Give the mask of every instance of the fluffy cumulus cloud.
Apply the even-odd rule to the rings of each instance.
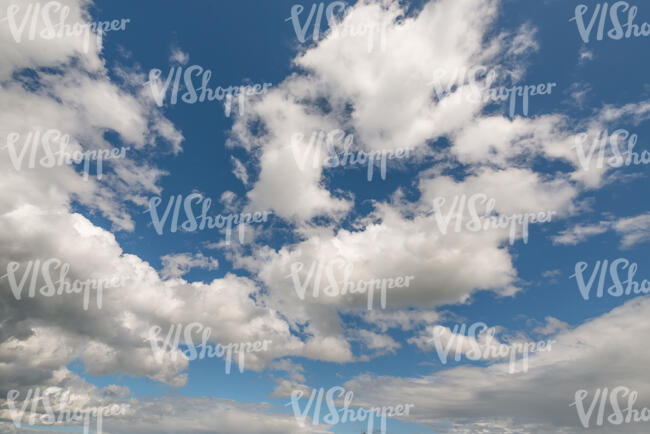
[[[76,37],[50,39],[25,37],[17,43],[6,20],[0,27],[3,61],[0,70],[0,168],[2,172],[0,210],[2,248],[0,267],[5,275],[1,278],[0,379],[3,399],[12,389],[25,393],[29,388],[72,387],[76,390],[90,387],[66,367],[79,360],[89,375],[124,373],[178,386],[186,383],[187,358],[182,354],[156,362],[149,338],[152,325],[166,330],[174,324],[187,324],[198,321],[213,331],[210,342],[233,343],[267,339],[275,343],[268,352],[247,354],[246,368],[260,369],[276,356],[303,353],[304,344],[292,336],[286,323],[271,309],[257,304],[250,296],[259,291],[253,281],[230,274],[206,284],[193,284],[178,278],[190,267],[216,268],[217,261],[200,255],[166,255],[162,277],[175,277],[174,281],[163,281],[156,270],[136,256],[124,253],[112,233],[93,224],[86,216],[73,211],[78,203],[105,216],[116,230],[134,230],[134,222],[123,199],[142,206],[145,196],[161,193],[158,181],[165,172],[148,163],[141,152],[178,153],[184,136],[157,109],[148,95],[132,84],[143,78],[124,71],[122,83],[111,81],[93,34],[88,48]],[[171,398],[168,402],[143,403],[115,432],[159,432],[162,417],[170,432],[199,432],[215,418],[224,419],[223,432],[259,432],[262,426],[271,432],[303,432],[290,417],[269,415],[269,407],[241,405],[235,402],[201,401],[185,404],[186,412],[169,415],[168,406],[183,406]],[[49,166],[40,164],[47,155],[35,137],[51,132],[51,150],[70,153],[126,147],[121,159],[112,161],[101,182],[93,175],[87,178],[72,164]],[[85,307],[82,294],[43,295],[41,288],[47,283],[39,265],[47,263],[54,281],[64,272],[70,282],[103,279],[116,282],[117,286],[90,293]],[[70,7],[67,23],[89,23],[88,2],[68,1],[58,7]],[[0,8],[5,16],[15,2],[1,1]],[[18,16],[22,17],[32,5],[19,5]],[[40,17],[35,23],[37,36],[45,25]],[[14,432],[13,424],[3,424],[2,432]],[[30,157],[32,143],[37,153]],[[209,408],[212,416],[198,407]]]
[[[269,207],[296,225],[303,240],[275,251],[261,247],[255,261],[244,257],[241,262],[256,272],[271,291],[271,298],[291,312],[296,321],[339,333],[337,322],[332,323],[332,310],[364,306],[366,294],[301,299],[303,289],[309,294],[316,279],[310,270],[329,266],[340,281],[346,272],[350,280],[359,281],[400,274],[414,276],[411,286],[390,292],[391,305],[408,307],[423,303],[433,306],[445,303],[463,301],[476,289],[489,289],[508,296],[516,292],[516,272],[503,242],[508,238],[508,230],[479,233],[442,233],[432,210],[433,199],[483,194],[495,201],[495,214],[552,212],[554,221],[579,213],[579,194],[601,184],[608,171],[590,160],[585,163],[572,147],[579,134],[594,134],[624,116],[644,116],[643,107],[605,108],[592,119],[575,124],[561,114],[526,118],[484,113],[486,101],[463,98],[467,86],[451,86],[452,74],[442,75],[442,87],[451,89],[438,98],[430,85],[437,65],[462,71],[478,64],[496,68],[502,64],[511,65],[510,75],[522,74],[514,66],[536,47],[533,28],[523,25],[516,34],[504,33],[493,39],[484,40],[498,11],[497,2],[437,2],[428,2],[421,10],[409,15],[395,3],[362,2],[347,12],[340,23],[341,29],[363,22],[384,23],[381,39],[370,49],[365,38],[330,36],[300,53],[294,62],[299,70],[261,99],[234,126],[231,144],[245,147],[254,158],[251,172],[259,174],[247,195],[255,205]],[[355,194],[328,188],[327,165],[323,153],[315,156],[319,144],[343,148],[343,140],[329,140],[329,133],[339,128],[349,134],[355,149],[372,150],[400,147],[417,149],[412,164],[437,151],[451,168],[463,166],[467,176],[459,180],[457,174],[442,176],[439,170],[418,173],[420,201],[403,200],[399,190],[390,202],[375,203],[372,215],[353,218],[354,232],[336,224],[349,209]],[[535,157],[569,163],[568,170],[549,174],[535,171]],[[333,217],[335,224],[316,230],[308,223],[314,216]],[[444,136],[452,146],[439,150],[430,144]],[[435,50],[425,49],[431,40],[437,41]],[[461,271],[468,268],[476,271],[470,275]],[[435,280],[427,278],[434,269]]]
[[[286,398],[295,390],[309,392],[305,369],[288,358],[295,357],[338,363],[365,362],[375,357],[391,356],[407,346],[432,353],[430,334],[443,329],[445,341],[459,337],[436,324],[445,316],[440,306],[467,303],[482,290],[504,298],[518,295],[521,285],[511,244],[525,242],[525,233],[504,228],[470,231],[442,225],[455,198],[480,195],[494,200],[482,202],[484,217],[553,211],[553,221],[566,222],[583,211],[582,196],[610,182],[616,173],[573,146],[623,120],[638,122],[649,118],[648,102],[604,107],[580,123],[564,115],[506,116],[506,102],[496,111],[484,100],[466,98],[469,83],[453,83],[454,72],[483,65],[511,78],[522,76],[525,57],[538,48],[535,29],[526,23],[513,32],[494,33],[500,3],[494,0],[437,0],[409,12],[397,1],[362,1],[345,11],[329,36],[299,51],[293,60],[294,72],[263,96],[250,101],[245,114],[236,113],[228,143],[248,158],[231,158],[234,174],[247,190],[241,198],[224,192],[224,202],[273,211],[292,233],[283,245],[266,245],[260,232],[248,246],[235,245],[224,256],[238,268],[206,283],[184,279],[191,269],[217,270],[223,263],[202,253],[161,253],[161,271],[136,255],[126,253],[115,234],[135,231],[134,208],[139,212],[149,196],[162,193],[160,179],[168,173],[146,156],[181,153],[184,137],[143,90],[144,75],[119,66],[110,74],[95,36],[89,45],[80,37],[16,40],[9,26],[0,21],[0,246],[0,270],[8,272],[0,281],[0,396],[37,387],[74,390],[78,405],[91,406],[115,401],[130,404],[126,414],[104,420],[107,431],[118,433],[182,432],[269,433],[330,432],[318,424],[302,426],[267,403],[249,404],[218,398],[169,397],[139,400],[117,386],[97,390],[68,367],[78,361],[90,376],[125,374],[179,387],[187,384],[190,359],[176,347],[154,352],[174,325],[198,323],[210,331],[211,344],[270,340],[267,351],[246,354],[246,368],[281,373],[270,396]],[[650,302],[634,300],[573,328],[553,317],[535,330],[556,340],[551,351],[531,354],[528,373],[509,374],[506,362],[489,358],[480,366],[443,367],[424,377],[357,376],[344,384],[355,393],[355,405],[415,404],[409,420],[446,432],[572,432],[580,427],[572,401],[577,390],[637,383],[650,356],[643,346]],[[328,133],[340,130],[354,139],[347,144],[365,152],[401,148],[413,150],[408,159],[387,169],[409,173],[410,179],[385,198],[359,204],[356,191],[332,186],[333,169],[326,164],[326,145],[343,152],[347,143]],[[103,180],[84,176],[75,165],[29,167],[30,155],[21,153],[35,134],[54,130],[54,144],[72,152],[128,147],[123,157],[112,162]],[[619,234],[624,249],[648,240],[650,219],[646,214],[585,225],[568,225],[551,239],[557,244],[575,244],[612,229]],[[40,292],[45,276],[30,277],[30,270],[47,262],[56,273],[65,269],[70,280],[117,279],[114,287],[90,293],[86,301],[78,292],[46,297]],[[70,21],[88,22],[90,2],[69,0]],[[336,36],[338,31],[375,22],[377,33],[364,37]],[[637,385],[639,405],[650,405],[650,386]],[[169,62],[186,65],[190,55],[174,47]],[[556,172],[539,171],[539,161],[562,164]],[[486,341],[483,335],[463,343],[460,353]],[[96,223],[97,214],[110,223],[111,232]],[[0,424],[0,432],[16,432],[14,424]],[[0,11],[7,11],[13,1],[0,0]],[[432,158],[437,166],[417,171]],[[13,419],[4,405],[0,417]],[[197,329],[189,337],[199,341],[201,334]],[[400,330],[405,340],[388,334]],[[348,328],[350,316],[360,325]],[[46,156],[40,148],[35,162]],[[443,197],[446,207],[434,206]]]
[[[113,410],[102,417],[101,427],[104,431],[114,433],[149,433],[156,432],[173,433],[177,432],[192,433],[206,432],[207,427],[214,433],[227,433],[250,434],[262,432],[277,433],[320,433],[327,432],[324,426],[315,425],[300,427],[292,416],[277,414],[270,414],[271,406],[263,404],[244,404],[227,399],[178,397],[143,400],[128,397],[129,389],[123,390],[112,386],[102,389],[98,389],[92,386],[78,383],[64,387],[53,386],[40,390],[40,396],[47,396],[51,406],[49,411],[40,403],[35,413],[28,411],[21,414],[21,409],[25,402],[30,405],[34,390],[16,391],[17,395],[8,409],[1,410],[0,414],[12,423],[0,421],[0,433],[52,433],[78,425],[82,429],[83,423],[66,421],[66,414],[108,408]],[[61,418],[63,422],[37,427],[29,419],[34,413],[36,420],[49,417]],[[89,423],[90,429],[100,428],[94,416]],[[213,422],[219,420],[218,426]]]
[[[283,217],[306,219],[322,214],[337,215],[348,208],[345,197],[332,197],[322,184],[323,164],[319,159],[313,164],[309,154],[305,165],[295,163],[311,150],[309,146],[312,134],[321,130],[327,132],[339,128],[354,132],[355,145],[362,149],[413,148],[469,122],[481,107],[478,103],[471,107],[433,102],[430,82],[435,66],[466,67],[474,62],[486,61],[482,36],[496,12],[496,2],[431,2],[417,15],[408,18],[396,2],[361,2],[347,14],[340,24],[340,32],[369,22],[378,24],[376,45],[369,51],[366,38],[334,37],[336,27],[329,37],[297,57],[295,63],[303,72],[291,76],[254,106],[233,128],[234,142],[247,147],[261,148],[258,179],[249,195],[253,202],[272,207]],[[253,135],[246,126],[253,120],[261,121],[265,126],[263,135]],[[427,48],[430,40],[443,40],[435,51]],[[489,53],[497,53],[500,47],[490,47]],[[323,98],[328,102],[326,108],[319,103]],[[274,202],[268,197],[273,193]]]
[[[161,259],[163,266],[161,273],[162,277],[179,277],[189,272],[193,268],[203,268],[208,270],[212,270],[218,268],[218,262],[215,258],[207,257],[200,253],[194,255],[186,253],[176,254],[164,255]]]
[[[451,92],[438,101],[430,84],[436,67],[463,69],[478,64],[488,65],[525,55],[534,44],[525,43],[532,30],[523,26],[517,35],[503,35],[488,43],[483,37],[497,13],[496,2],[439,2],[427,3],[422,10],[408,16],[396,2],[362,2],[347,12],[340,24],[342,30],[364,22],[384,23],[380,39],[370,50],[364,38],[329,37],[299,54],[294,63],[300,69],[255,104],[234,126],[231,144],[243,146],[258,158],[252,172],[259,173],[248,195],[253,204],[270,208],[297,225],[303,240],[275,251],[261,246],[254,259],[241,257],[241,263],[256,272],[270,292],[270,297],[290,318],[314,331],[341,334],[335,311],[363,308],[368,302],[367,294],[354,294],[312,297],[314,286],[327,286],[326,277],[313,270],[329,268],[337,280],[366,281],[399,275],[412,276],[409,286],[388,292],[391,307],[431,306],[464,301],[476,290],[489,289],[508,296],[516,292],[516,272],[503,242],[509,236],[506,230],[475,233],[443,233],[432,215],[432,200],[439,195],[486,193],[497,196],[498,212],[557,210],[569,215],[578,190],[568,175],[547,178],[526,167],[489,169],[479,167],[485,162],[479,155],[475,173],[458,182],[429,173],[419,174],[422,199],[416,203],[401,200],[399,194],[389,203],[375,203],[372,215],[355,219],[355,231],[336,226],[315,228],[305,222],[322,214],[338,220],[349,208],[355,192],[347,194],[327,188],[323,155],[314,157],[322,130],[322,143],[342,148],[342,140],[329,140],[331,132],[337,129],[350,133],[354,147],[368,151],[399,147],[416,149],[413,164],[434,151],[426,144],[441,137],[453,138],[450,162],[475,140],[470,126],[484,121],[502,122],[507,134],[495,135],[494,144],[504,149],[520,146],[530,130],[548,131],[560,120],[533,120],[519,132],[510,132],[514,123],[504,118],[480,118],[485,101],[462,102],[462,91]],[[520,189],[516,194],[500,188],[505,183]],[[528,197],[528,204],[515,205],[514,197]],[[424,49],[431,40],[440,41],[435,50]],[[527,45],[514,54],[507,49],[514,45]],[[257,121],[265,128],[247,128]],[[468,268],[475,270],[471,275],[461,271]]]
[[[577,390],[586,390],[589,394],[583,404],[587,410],[598,387],[612,389],[622,385],[639,392],[634,408],[639,409],[650,406],[650,386],[637,381],[644,376],[644,364],[650,354],[640,343],[647,327],[648,300],[637,300],[630,301],[608,313],[569,330],[561,329],[550,336],[556,341],[546,351],[529,354],[529,372],[509,373],[508,361],[491,363],[486,367],[444,367],[428,376],[414,378],[380,377],[368,375],[358,376],[345,384],[346,388],[354,392],[357,405],[363,406],[414,403],[413,417],[423,424],[438,428],[443,428],[443,432],[529,432],[533,433],[576,432],[583,428],[574,403]],[[617,432],[642,433],[645,429],[642,423],[617,426]],[[595,413],[589,421],[590,429],[599,432],[611,432],[612,426],[597,426]],[[437,360],[437,353],[431,350],[431,358]],[[605,414],[609,415],[612,410],[608,407]]]
[[[26,204],[35,204],[44,209],[67,208],[74,200],[99,211],[119,229],[133,230],[135,224],[118,197],[122,195],[137,203],[146,194],[159,192],[157,181],[163,172],[146,163],[135,163],[138,153],[148,147],[179,147],[184,137],[154,108],[150,98],[110,79],[101,56],[101,45],[91,44],[85,50],[76,36],[50,39],[25,37],[17,43],[6,20],[0,28],[4,57],[2,83],[0,90],[0,142],[2,178],[0,185],[5,192],[0,202],[1,211],[7,212]],[[70,154],[111,149],[113,147],[124,148],[120,157],[109,162],[116,167],[106,177],[108,182],[100,183],[92,176],[83,182],[72,164],[61,164],[46,152]],[[62,2],[58,7],[71,9],[66,23],[85,23],[88,18],[86,2]],[[7,14],[11,7],[18,7],[17,20],[23,19],[36,3],[20,6],[8,0],[0,3],[0,10]],[[34,22],[37,36],[44,28],[43,17]],[[120,138],[112,144],[106,137],[110,131]]]

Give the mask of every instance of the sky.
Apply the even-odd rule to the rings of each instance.
[[[641,1],[377,0],[306,2],[275,0],[133,2],[121,0],[0,1],[0,432],[215,433],[647,433],[650,408],[647,337],[650,324],[649,188],[650,87],[647,82],[650,7]],[[81,422],[57,416],[112,406],[121,410]],[[353,411],[360,420],[342,420]]]

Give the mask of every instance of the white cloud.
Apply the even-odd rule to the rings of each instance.
[[[553,237],[554,244],[575,245],[585,241],[592,236],[602,234],[607,232],[613,229],[621,238],[620,248],[627,249],[644,242],[650,240],[650,214],[647,213],[630,217],[625,217],[614,219],[604,220],[594,224],[577,224],[562,231]]]
[[[544,335],[551,335],[556,333],[559,331],[564,331],[569,329],[569,325],[565,322],[550,316],[545,317],[545,323],[533,329],[533,333],[538,333]]]
[[[181,253],[177,254],[172,254],[161,257],[163,268],[161,271],[161,276],[166,279],[171,278],[177,278],[189,272],[193,268],[200,268],[210,270],[216,269],[218,266],[218,261],[214,258],[202,256],[204,254],[198,253],[193,255],[188,253]]]
[[[274,359],[295,356],[339,363],[353,362],[396,351],[402,344],[386,333],[391,328],[414,333],[410,341],[426,349],[423,337],[443,315],[434,309],[446,304],[465,303],[483,289],[505,297],[517,293],[518,278],[505,231],[441,233],[430,213],[433,197],[480,193],[496,198],[497,213],[556,210],[560,219],[578,213],[578,195],[603,184],[608,169],[581,170],[572,148],[576,131],[592,133],[624,118],[638,123],[650,114],[648,102],[605,107],[592,120],[578,123],[559,115],[541,115],[530,119],[483,115],[484,103],[465,101],[457,91],[436,102],[428,85],[435,67],[461,68],[507,62],[515,78],[523,72],[514,65],[537,46],[534,28],[523,25],[515,35],[498,34],[491,42],[485,38],[497,15],[497,1],[439,0],[406,18],[397,0],[380,5],[361,2],[346,16],[347,24],[362,21],[388,22],[386,49],[368,52],[365,38],[324,40],[296,56],[298,71],[257,101],[251,101],[246,114],[236,118],[230,143],[244,148],[250,158],[232,160],[235,174],[248,189],[246,207],[271,209],[294,225],[296,240],[278,248],[257,245],[233,252],[235,263],[254,273],[250,279],[230,273],[209,282],[189,282],[181,278],[191,267],[215,268],[218,262],[201,254],[165,255],[161,275],[147,262],[123,251],[113,235],[71,209],[75,201],[106,216],[117,229],[134,230],[134,223],[123,201],[144,205],[148,193],[160,194],[163,170],[133,157],[117,164],[105,183],[81,182],[73,167],[13,171],[6,151],[0,159],[0,271],[10,262],[56,257],[71,264],[71,277],[125,276],[127,285],[104,293],[104,308],[83,311],[76,295],[14,299],[6,279],[0,281],[0,383],[6,387],[78,384],[80,380],[64,367],[80,359],[89,375],[128,374],[178,386],[186,384],[186,357],[156,363],[146,338],[149,327],[198,321],[212,329],[212,342],[273,341],[268,352],[250,354],[245,367],[258,371],[268,366],[290,376],[279,380],[272,396],[285,397],[295,388],[307,389],[303,367]],[[536,332],[557,334],[558,344],[552,352],[533,356],[528,376],[506,375],[504,366],[448,368],[425,378],[358,377],[346,385],[369,402],[415,402],[415,421],[430,425],[444,419],[472,429],[506,432],[574,429],[577,419],[568,405],[576,388],[630,382],[643,377],[648,353],[642,345],[647,329],[647,302],[635,301],[571,330],[560,319],[550,318]],[[180,152],[183,135],[137,86],[145,80],[140,74],[117,70],[125,83],[111,82],[98,49],[82,54],[78,40],[13,44],[5,27],[0,26],[0,46],[5,60],[0,69],[0,81],[23,68],[34,68],[34,90],[19,82],[5,82],[0,90],[0,126],[0,148],[11,130],[26,135],[35,125],[58,128],[73,135],[75,149],[112,147],[105,133],[112,132],[136,151]],[[416,147],[416,160],[432,154],[431,142],[445,136],[451,146],[438,155],[449,168],[466,165],[465,176],[453,177],[438,168],[411,176],[421,198],[411,203],[398,190],[389,201],[372,202],[369,215],[351,216],[350,227],[305,222],[317,216],[341,218],[354,209],[355,191],[330,191],[322,165],[299,167],[292,143],[293,135],[340,128],[353,132],[357,144],[364,149]],[[320,427],[297,428],[294,418],[270,412],[268,405],[178,397],[132,402],[138,415],[110,426],[111,432],[203,432],[220,419],[220,432],[319,432]],[[387,310],[366,310],[366,294],[313,298],[299,299],[288,273],[293,263],[302,262],[306,267],[299,277],[304,282],[311,263],[325,263],[335,257],[350,265],[352,281],[413,275],[411,286],[388,291]],[[646,240],[650,219],[644,215],[613,222],[625,248]],[[604,230],[601,224],[571,228],[556,237],[562,243],[578,242]],[[573,170],[544,175],[532,169],[536,157],[569,162]],[[348,330],[341,315],[355,314],[376,330]],[[233,192],[225,192],[220,199],[229,210],[242,202]],[[87,19],[86,2],[77,2],[73,14]],[[189,55],[175,49],[170,60],[185,64]],[[353,354],[353,341],[362,342],[361,355]],[[248,129],[259,120],[261,136]],[[335,268],[335,278],[342,280],[344,270]],[[646,404],[650,390],[641,384]]]
[[[246,168],[240,160],[233,156],[232,155],[231,160],[234,166],[233,171],[235,175],[245,186],[248,185],[249,180],[248,175]]]
[[[189,60],[189,55],[187,52],[183,52],[180,48],[176,47],[172,49],[169,59],[170,62],[175,62],[180,64],[183,65],[187,64]]]
[[[293,415],[277,413],[273,407],[267,404],[248,404],[227,399],[213,398],[194,398],[177,395],[154,399],[138,399],[129,395],[130,390],[112,385],[101,390],[89,385],[68,373],[65,386],[50,386],[47,390],[54,417],[80,409],[98,407],[115,404],[123,406],[123,414],[109,415],[102,418],[104,431],[113,433],[124,434],[175,433],[179,432],[194,434],[209,432],[214,433],[223,433],[250,434],[262,432],[282,434],[322,433],[327,432],[324,426],[307,424],[302,428]],[[31,412],[31,406],[27,406],[20,430],[13,425],[11,410],[4,408],[0,410],[0,416],[10,421],[0,422],[0,433],[49,433],[60,432],[60,425],[55,426],[38,423],[38,429],[27,426]],[[28,389],[18,389],[19,395],[14,404],[17,409],[21,408]],[[35,408],[37,416],[47,414],[44,406],[40,404]],[[90,430],[96,426],[96,419],[91,417]],[[68,426],[83,425],[69,421]],[[216,426],[214,420],[220,421]]]
[[[650,213],[646,213],[638,216],[618,219],[615,223],[614,228],[617,233],[622,236],[621,244],[622,248],[629,248],[637,244],[650,240]]]
[[[588,239],[589,237],[607,232],[611,227],[611,222],[607,221],[602,221],[595,224],[578,224],[560,232],[559,234],[553,237],[554,244],[569,245],[575,245]]]
[[[494,363],[487,367],[475,367],[465,366],[441,369],[428,376],[413,378],[361,375],[345,383],[343,387],[354,392],[358,406],[387,405],[407,402],[415,404],[410,417],[402,420],[421,423],[433,427],[437,424],[451,423],[453,427],[449,432],[524,432],[528,433],[573,432],[582,428],[575,407],[570,407],[577,389],[587,389],[592,395],[596,388],[626,385],[639,393],[635,408],[650,407],[650,385],[643,381],[646,363],[650,353],[642,344],[648,325],[650,302],[643,298],[636,298],[604,315],[588,321],[574,329],[561,331],[552,337],[558,342],[552,344],[550,351],[530,354],[528,373],[508,374],[508,361]],[[615,427],[608,424],[600,428],[594,426],[594,416],[591,429],[600,432],[643,432],[644,426],[637,424],[625,424]]]
[[[80,67],[96,72],[103,68],[103,61],[100,57],[101,46],[97,46],[97,39],[91,33],[86,48],[84,35],[68,35],[47,39],[39,36],[47,28],[41,13],[34,22],[34,37],[30,38],[31,28],[25,28],[20,36],[20,42],[17,42],[7,21],[2,22],[0,26],[0,43],[2,47],[3,61],[0,65],[0,80],[4,81],[9,78],[14,71],[25,68],[56,67],[75,59],[81,63]],[[67,24],[81,23],[88,22],[87,1],[69,0],[60,0],[59,5],[69,8],[69,14],[66,20]],[[27,14],[29,3],[17,3],[12,0],[1,0],[0,9],[3,18],[7,18],[9,6],[15,5],[19,7],[16,17],[19,23]]]
[[[378,354],[396,353],[394,352],[402,346],[387,334],[381,334],[366,330],[360,329],[358,332],[358,337],[362,343],[366,346],[368,350],[374,351]]]

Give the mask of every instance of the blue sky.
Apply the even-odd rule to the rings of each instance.
[[[290,1],[158,2],[149,6],[126,1],[66,1],[72,23],[129,18],[125,31],[108,31],[100,46],[84,51],[76,37],[16,40],[6,20],[0,22],[0,39],[6,65],[0,68],[0,129],[2,250],[0,268],[53,257],[70,264],[70,280],[122,275],[129,284],[104,293],[104,307],[82,310],[74,295],[17,299],[9,279],[0,279],[0,354],[2,393],[48,387],[74,390],[83,405],[129,401],[132,411],[124,417],[105,418],[108,432],[364,432],[366,423],[300,425],[290,406],[292,392],[340,386],[354,392],[353,408],[413,403],[413,413],[389,419],[387,433],[457,432],[581,432],[587,428],[573,404],[576,391],[624,386],[639,393],[636,408],[650,407],[650,385],[642,368],[650,356],[644,345],[650,307],[644,294],[595,297],[583,298],[573,275],[579,262],[587,263],[586,279],[599,261],[621,258],[638,265],[635,281],[650,279],[647,163],[602,168],[592,158],[585,169],[573,146],[580,135],[623,130],[638,138],[634,152],[649,151],[650,88],[646,82],[648,37],[610,38],[608,16],[603,40],[596,40],[597,20],[589,43],[582,42],[574,16],[580,2],[487,0],[375,1],[347,2],[337,27],[385,23],[387,45],[367,48],[365,37],[325,34],[326,16],[317,42],[309,25],[306,42],[300,42],[291,21],[292,8],[302,4],[301,26],[314,3]],[[17,168],[9,152],[10,137],[49,127],[70,135],[77,150],[131,147],[125,158],[105,163],[105,178],[82,180],[82,166]],[[152,222],[151,198],[161,197],[160,215],[172,196],[194,194],[212,200],[209,216],[269,210],[268,221],[246,225],[245,237],[224,244],[224,234],[214,229],[157,233]],[[194,66],[211,71],[210,88],[271,83],[268,92],[246,97],[245,111],[227,114],[222,101],[171,104],[168,92],[162,107],[155,104],[149,72]],[[173,348],[157,364],[148,339],[151,327],[161,326],[163,338],[171,326],[196,322],[211,330],[211,345],[272,339],[270,350],[251,354],[242,373],[235,362],[228,375],[222,358],[188,360]],[[433,215],[433,200],[476,195],[494,199],[496,216],[554,211],[550,222],[531,224],[527,242],[519,234],[511,244],[507,230],[442,230]],[[353,152],[409,148],[411,156],[387,161],[387,178],[366,179],[366,165],[299,167],[294,136],[303,133],[302,152],[312,132],[340,130],[353,138]],[[367,310],[365,295],[327,296],[300,298],[291,269],[303,263],[297,280],[309,283],[309,265],[341,261],[353,282],[413,276],[413,285],[388,291],[387,307]],[[478,102],[466,97],[471,81],[450,82],[448,73],[478,66],[496,72],[495,88],[555,83],[550,94],[533,96],[526,116],[519,97],[513,117],[506,102]],[[509,374],[507,358],[470,360],[467,345],[486,345],[486,335],[454,335],[454,325],[480,323],[494,328],[500,345],[554,340],[550,351],[531,354],[529,369]],[[642,423],[594,425],[595,416],[588,428],[600,432],[648,432]],[[441,335],[462,357],[444,364],[432,337]],[[430,80],[443,69],[448,93],[436,98]],[[650,22],[650,8],[641,2],[619,3],[639,8],[634,23]],[[9,411],[0,414],[0,432],[16,432]],[[0,19],[9,14],[13,0],[0,0]],[[337,281],[345,281],[343,267],[333,270]],[[596,2],[588,2],[587,24]]]

